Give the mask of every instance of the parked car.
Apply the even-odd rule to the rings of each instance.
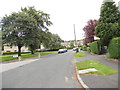
[[[60,49],[59,48],[58,53],[62,53],[67,52],[67,49]]]
[[[78,48],[78,47],[76,47],[72,49],[74,50],[72,51],[76,51]]]
[[[65,49],[63,50],[66,52],[69,50]]]

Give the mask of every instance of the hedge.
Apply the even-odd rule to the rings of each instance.
[[[116,37],[118,38],[113,38],[110,42],[108,48],[108,52],[111,58],[120,59],[120,37]]]
[[[96,54],[100,54],[100,48],[99,41],[95,41],[91,43],[90,44],[90,49],[92,53]]]
[[[9,55],[14,54],[18,54],[18,52],[16,51],[14,52],[3,52],[2,56],[3,55]],[[24,54],[29,53],[31,52],[21,52],[21,54]]]
[[[83,51],[87,51],[87,46],[83,45],[82,44],[81,48]]]

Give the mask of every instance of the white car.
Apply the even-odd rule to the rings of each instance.
[[[67,52],[67,49],[60,49],[59,48],[58,53],[62,53]]]
[[[78,48],[78,47],[76,47],[72,49],[74,50],[72,51],[76,51]]]

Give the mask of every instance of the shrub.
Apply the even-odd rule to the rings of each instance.
[[[87,51],[90,52],[91,52],[90,47],[87,47]]]
[[[108,52],[111,58],[113,58],[120,59],[120,37],[116,37],[118,38],[113,38],[110,42],[108,48]]]
[[[69,46],[71,47],[67,47],[67,49],[73,49],[75,47],[73,46]]]
[[[84,45],[82,45],[81,48],[83,51],[87,51],[87,47]]]
[[[91,43],[90,44],[90,49],[92,53],[96,54],[100,54],[100,48],[99,41],[95,41]]]

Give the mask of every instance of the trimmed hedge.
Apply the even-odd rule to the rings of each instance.
[[[96,54],[100,54],[100,48],[99,41],[95,41],[91,43],[90,44],[90,49],[92,53]]]
[[[120,37],[116,37],[118,38],[113,38],[110,42],[108,48],[108,52],[111,58],[120,59]]]
[[[82,44],[81,48],[83,51],[87,51],[87,46],[83,45]]]
[[[14,54],[18,54],[18,52],[3,52],[2,56],[3,55],[9,55]],[[21,52],[21,54],[24,54],[29,53],[31,52]]]

